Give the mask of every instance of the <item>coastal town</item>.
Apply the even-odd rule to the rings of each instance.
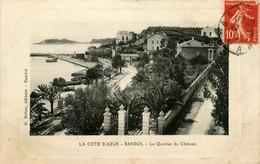
[[[204,27],[175,27],[151,26],[139,33],[128,31],[118,31],[113,38],[94,40],[91,43],[98,43],[98,46],[90,44],[84,51],[75,51],[71,53],[31,53],[31,58],[40,57],[45,61],[46,66],[55,68],[55,64],[62,62],[77,66],[77,70],[69,74],[70,79],[60,76],[55,77],[47,83],[41,83],[31,89],[30,98],[30,135],[37,135],[190,135],[194,134],[205,135],[225,135],[229,134],[228,123],[228,47],[221,42],[222,31],[216,28],[208,26]],[[56,40],[52,39],[33,44],[39,46],[46,44],[80,44],[84,44],[66,40]],[[66,70],[66,66],[60,69]]]

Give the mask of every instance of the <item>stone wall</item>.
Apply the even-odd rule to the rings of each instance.
[[[180,112],[190,99],[194,92],[202,85],[204,80],[208,73],[213,63],[211,63],[196,79],[189,87],[185,92],[182,99],[182,107],[178,105],[173,109],[169,111],[164,115],[164,112],[160,113],[160,115],[158,119],[163,120],[158,122],[158,132],[162,131],[163,130],[159,128],[163,128],[165,129],[172,121],[179,112]],[[162,125],[159,125],[160,124]]]

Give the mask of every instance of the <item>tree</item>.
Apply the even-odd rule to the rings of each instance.
[[[125,61],[122,59],[121,55],[115,55],[115,56],[112,61],[112,62],[113,69],[114,67],[117,71],[118,73],[118,67],[120,70],[120,74],[121,72],[121,70],[124,65],[125,65]]]
[[[125,107],[127,115],[127,126],[129,130],[130,130],[140,123],[141,119],[141,111],[142,113],[141,105],[142,105],[140,96],[136,94],[134,94],[128,91],[119,91],[113,95],[115,96],[117,102],[116,107],[113,107],[117,109],[118,109],[120,105],[123,105]]]
[[[52,85],[58,87],[59,88],[63,88],[61,87],[67,86],[66,80],[64,78],[61,77],[53,79]]]
[[[180,55],[181,56],[171,58],[171,64],[170,64],[171,66],[169,70],[169,76],[172,80],[173,79],[179,83],[182,87],[182,88],[186,88],[185,74],[187,67],[188,63],[187,65],[187,60],[183,57]]]
[[[169,77],[169,70],[171,67],[171,63],[169,59],[170,58],[160,56],[156,56],[158,57],[154,58],[154,62],[153,62],[152,66],[153,74],[154,72],[155,76],[162,77],[166,79]]]
[[[58,87],[51,85],[42,84],[37,86],[38,89],[36,90],[37,94],[38,94],[44,99],[48,100],[50,102],[51,108],[51,112],[53,115],[53,105],[54,101],[56,98],[56,96],[59,91]]]
[[[41,100],[41,96],[34,91],[32,93],[31,91],[30,98],[30,118],[35,118],[39,120],[40,122],[42,119],[42,115],[46,114],[45,112],[49,111],[44,107],[42,106],[46,103],[42,103]]]
[[[59,97],[60,99],[60,94],[62,90],[63,87],[67,86],[67,83],[65,79],[61,77],[53,79],[52,84],[52,86],[57,87],[59,91]]]
[[[110,103],[110,91],[106,84],[102,81],[97,87],[93,87],[84,89],[79,89],[75,91],[75,95],[71,95],[65,98],[65,104],[67,107],[67,111],[66,109],[65,114],[62,118],[62,124],[66,127],[69,134],[80,135],[98,135],[103,121],[103,116],[104,110]]]
[[[165,80],[161,77],[155,77],[148,85],[150,86],[148,90],[147,90],[142,98],[144,102],[145,105],[148,106],[151,112],[151,115],[154,117],[158,117],[159,113],[162,111],[166,113],[169,110],[181,99],[181,88],[176,81],[170,80]]]
[[[103,69],[103,65],[99,64],[95,65],[94,67],[90,68],[86,71],[86,80],[89,80],[86,82],[90,82],[91,80],[92,79],[96,81],[96,85],[97,87],[98,79],[102,78]]]
[[[228,87],[229,82],[229,64],[228,66],[229,61],[228,50],[224,49],[223,53],[220,53],[220,54],[215,60],[210,71],[208,78],[211,84],[212,89],[216,92],[213,95],[209,90],[208,86],[205,87],[205,91],[204,96],[209,97],[209,95],[211,95],[211,99],[214,105],[214,108],[211,114],[213,116],[216,125],[223,127],[225,134],[229,134],[229,124],[228,117],[229,119],[228,102],[229,94],[228,96],[229,86]]]
[[[145,53],[140,59],[140,61],[138,65],[138,67],[144,67],[145,64],[149,63],[150,59],[148,54]]]
[[[137,73],[136,74],[132,79],[131,83],[134,85],[140,85],[144,83],[146,83],[150,80],[150,76],[148,70],[144,68],[139,68]]]

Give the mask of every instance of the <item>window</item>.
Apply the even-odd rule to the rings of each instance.
[[[124,40],[124,36],[122,36],[122,40]]]
[[[154,49],[153,45],[152,47],[152,51]]]
[[[190,42],[189,43],[188,41],[187,46],[190,46]]]
[[[152,44],[154,44],[154,41],[152,39]]]
[[[128,36],[126,36],[126,40],[128,41]]]
[[[211,34],[213,33],[209,32],[209,36],[211,36]]]
[[[159,41],[157,39],[157,44],[159,44]]]
[[[206,32],[205,33],[204,31],[203,36],[206,36]]]

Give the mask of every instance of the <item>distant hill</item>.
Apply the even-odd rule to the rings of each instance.
[[[47,39],[42,41],[38,43],[35,44],[67,44],[78,43],[82,43],[80,42],[74,41],[66,39]]]
[[[106,44],[110,44],[116,41],[116,39],[114,38],[106,38],[102,39],[92,39],[91,43],[99,43],[103,45]]]

